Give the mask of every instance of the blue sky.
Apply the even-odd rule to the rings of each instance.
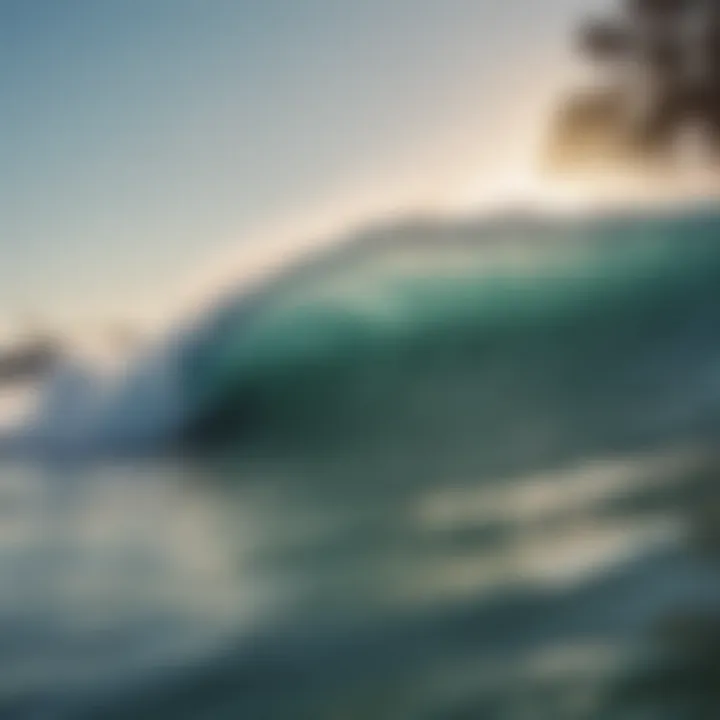
[[[199,266],[244,245],[263,242],[259,227],[306,217],[317,208],[346,208],[364,197],[369,214],[403,203],[420,207],[436,194],[449,193],[512,151],[518,137],[537,122],[538,108],[554,85],[569,25],[586,3],[579,0],[279,0],[0,0],[0,169],[0,319],[31,311],[60,323],[152,316],[183,289]]]

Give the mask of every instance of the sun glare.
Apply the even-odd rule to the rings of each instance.
[[[471,182],[449,201],[447,211],[455,213],[513,210],[548,210],[553,212],[568,213],[582,212],[592,209],[598,196],[583,184],[551,181],[529,167],[515,169],[499,175],[483,174]]]
[[[670,182],[663,182],[661,178],[649,183],[647,176],[631,172],[605,177],[600,174],[574,177],[570,179],[548,177],[530,167],[519,167],[500,174],[481,174],[450,198],[443,209],[451,214],[514,211],[536,211],[570,215],[640,206],[673,205],[703,201],[718,196],[718,184],[716,179],[701,168],[693,168],[681,173]]]

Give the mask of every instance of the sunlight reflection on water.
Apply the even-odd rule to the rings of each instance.
[[[144,704],[165,703],[168,717],[225,717],[199,710],[183,715],[173,703],[184,683],[198,673],[197,708],[216,691],[234,712],[283,719],[294,706],[300,717],[334,718],[332,707],[354,707],[361,716],[424,718],[431,707],[447,718],[452,707],[524,706],[537,688],[567,687],[569,707],[594,706],[601,687],[645,663],[647,624],[689,601],[717,598],[720,584],[702,564],[681,559],[691,533],[687,516],[665,501],[712,459],[681,448],[677,453],[645,454],[517,478],[431,481],[430,476],[398,484],[377,465],[368,467],[365,485],[356,483],[357,467],[344,474],[328,462],[291,464],[255,461],[221,464],[144,463],[44,469],[27,464],[4,464],[0,476],[0,662],[9,669],[0,683],[0,707],[9,708],[3,717],[26,717],[48,705],[62,718],[105,717],[102,707],[120,692],[131,700],[121,717],[144,717]],[[535,700],[536,718],[557,704]],[[285,688],[287,706],[274,699],[272,688]],[[260,684],[253,691],[243,690],[247,672]],[[230,684],[202,689],[215,674]],[[313,689],[316,675],[327,679],[320,696]],[[156,686],[162,701],[142,690]],[[511,688],[524,687],[522,703]]]

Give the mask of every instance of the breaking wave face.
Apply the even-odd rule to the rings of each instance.
[[[632,216],[573,220],[432,221],[394,225],[369,232],[286,271],[253,293],[228,300],[184,349],[179,368],[187,411],[183,440],[211,447],[237,447],[252,440],[275,446],[294,444],[344,452],[349,446],[411,449],[419,454],[472,452],[492,464],[551,462],[555,456],[586,453],[712,431],[720,405],[720,346],[717,329],[720,270],[720,216],[709,212],[652,218]]]
[[[412,449],[419,454],[471,450],[491,464],[549,461],[555,456],[651,442],[664,436],[712,431],[720,405],[720,344],[717,331],[720,270],[720,215],[708,210],[653,217],[634,215],[579,219],[418,220],[378,226],[296,261],[250,289],[231,295],[109,384],[79,366],[66,368],[49,385],[34,416],[20,435],[26,447],[123,452],[167,448],[319,447],[325,452],[344,452],[348,447]]]

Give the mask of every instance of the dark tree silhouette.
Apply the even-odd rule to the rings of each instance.
[[[720,163],[720,0],[626,0],[615,18],[588,21],[579,29],[577,43],[579,53],[592,64],[607,70],[611,79],[609,88],[585,90],[572,94],[562,103],[555,119],[547,159],[553,171],[576,170],[595,165],[639,164],[656,168],[673,166],[679,138],[684,131],[694,127],[701,135],[707,152]]]

